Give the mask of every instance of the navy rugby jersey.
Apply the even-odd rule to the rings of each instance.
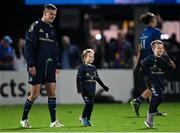
[[[170,58],[166,55],[162,57],[156,57],[155,55],[151,55],[146,58],[141,60],[140,63],[141,67],[145,70],[150,82],[152,88],[154,86],[162,88],[164,88],[164,73],[166,70],[173,69],[172,64],[171,66]]]
[[[28,67],[36,66],[40,66],[44,65],[49,58],[52,59],[56,66],[56,68],[60,68],[60,64],[58,58],[58,45],[56,39],[56,35],[54,27],[51,24],[43,22],[42,20],[37,20],[39,21],[35,21],[30,27],[26,33],[25,40],[25,53]]]
[[[99,78],[96,67],[93,65],[87,64],[83,64],[79,67],[77,75],[77,79],[80,79],[76,81],[78,82],[77,84],[77,88],[79,93],[80,92],[85,93],[91,96],[94,96],[95,95],[96,87],[96,80]]]

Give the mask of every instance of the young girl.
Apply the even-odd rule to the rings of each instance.
[[[85,49],[82,54],[82,58],[83,64],[80,66],[78,70],[76,82],[77,86],[77,91],[82,97],[84,101],[85,105],[84,109],[82,113],[82,115],[79,119],[82,125],[85,126],[93,126],[91,122],[90,121],[91,114],[93,109],[94,100],[96,88],[96,81],[100,84],[105,91],[108,91],[109,89],[108,87],[104,85],[104,84],[99,77],[97,71],[96,67],[93,65],[92,64],[94,60],[94,51],[91,49]]]

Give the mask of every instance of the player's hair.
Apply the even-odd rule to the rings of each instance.
[[[155,40],[151,42],[151,47],[153,50],[156,46],[157,45],[162,44],[160,45],[164,45],[164,43],[160,40]]]
[[[56,6],[52,4],[46,4],[44,7],[44,11],[46,9],[57,10]]]
[[[147,25],[148,24],[151,22],[152,22],[153,18],[157,17],[153,14],[154,13],[148,12],[146,13],[141,15],[139,19],[145,24]]]
[[[89,53],[93,53],[94,54],[95,53],[93,49],[87,49],[83,50],[83,51],[81,55],[82,60],[84,63],[84,60],[85,56]]]

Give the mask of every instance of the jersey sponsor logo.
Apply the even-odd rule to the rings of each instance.
[[[56,42],[52,39],[40,37],[39,38],[40,41],[44,41],[53,43]]]

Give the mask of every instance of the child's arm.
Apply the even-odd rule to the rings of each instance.
[[[76,81],[77,88],[77,92],[80,93],[82,92],[81,81],[81,77],[77,76]]]
[[[164,61],[164,65],[165,69],[175,69],[176,67],[176,65],[174,63],[166,53],[163,57],[162,55],[162,60]]]
[[[96,80],[99,84],[105,91],[109,91],[109,88],[105,85],[104,84],[100,78],[98,78],[100,77],[96,78]]]
[[[82,66],[80,67],[79,67],[76,79],[76,83],[77,91],[78,93],[82,93],[82,85],[81,81],[83,70]]]
[[[169,63],[169,60],[172,68],[172,69],[176,69],[176,65],[175,64],[168,55],[166,51],[166,49],[163,56],[164,59],[165,57],[167,62],[167,59]]]

